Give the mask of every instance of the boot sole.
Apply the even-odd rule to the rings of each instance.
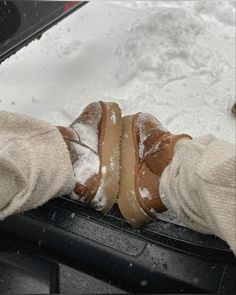
[[[138,166],[138,143],[136,137],[134,136],[136,133],[135,127],[136,114],[131,116],[124,116],[122,124],[123,124],[123,128],[121,140],[121,160],[120,183],[120,188],[118,196],[118,203],[121,213],[128,223],[134,227],[139,227],[144,224],[150,221],[151,219],[145,212],[140,205],[137,198],[137,193],[135,183],[135,172]]]
[[[117,199],[119,189],[120,171],[120,149],[122,126],[122,120],[121,111],[117,103],[109,103],[101,102],[102,108],[106,118],[103,127],[104,132],[101,139],[102,143],[100,155],[100,168],[101,178],[99,187],[97,192],[95,196],[91,201],[90,206],[99,211],[103,213],[107,213],[112,207]]]

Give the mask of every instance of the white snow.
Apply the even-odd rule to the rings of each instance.
[[[95,210],[100,211],[104,209],[107,204],[107,197],[106,192],[104,179],[107,173],[107,168],[106,166],[102,166],[101,171],[101,179],[99,187],[94,198],[92,199],[91,204],[91,205]]]
[[[150,212],[151,212],[151,214],[153,214],[155,217],[163,220],[163,218],[162,217],[160,217],[161,214],[158,213],[157,212],[156,210],[153,209],[153,208],[150,208]],[[162,214],[163,214],[163,213]]]
[[[99,99],[106,101],[114,101],[120,104],[124,114],[134,113],[141,111],[155,115],[168,130],[177,133],[188,133],[194,137],[209,133],[233,143],[235,142],[235,119],[229,111],[235,99],[235,30],[234,1],[141,1],[91,2],[45,33],[40,40],[35,40],[2,63],[0,67],[0,109],[28,114],[48,121],[54,124],[68,124],[77,117],[86,104]]]
[[[85,185],[87,180],[98,173],[99,171],[99,167],[100,163],[99,156],[96,154],[91,150],[78,144],[74,144],[74,146],[79,157],[75,164],[74,164],[73,168],[76,181],[77,182],[83,185]]]
[[[102,175],[105,176],[107,172],[107,167],[106,166],[102,166],[101,171],[102,171]]]
[[[112,111],[111,118],[110,119],[112,120],[112,124],[115,125],[117,120],[116,117],[116,115],[114,111]]]
[[[117,168],[116,166],[115,159],[114,161],[113,157],[110,158],[110,164],[109,162],[110,166],[110,170],[113,171]]]
[[[79,123],[75,123],[73,126],[73,129],[76,130],[79,135],[80,139],[82,142],[84,144],[88,146],[94,150],[96,153],[98,149],[98,138],[96,130],[92,127],[88,125]]]
[[[139,156],[142,160],[147,154],[148,153],[158,151],[160,142],[159,144],[158,142],[151,150],[146,151],[145,148],[144,143],[148,136],[150,131],[151,130],[144,127],[146,126],[145,123],[146,121],[153,122],[153,124],[157,125],[159,129],[166,132],[167,131],[157,119],[153,116],[149,114],[144,113],[140,113],[137,119],[137,127],[139,131]]]
[[[149,199],[150,197],[150,193],[147,188],[141,188],[143,189],[139,188],[139,191],[142,197],[143,198],[145,198]]]
[[[140,285],[143,286],[147,286],[148,285],[148,281],[146,280],[142,280],[141,282],[140,280]]]

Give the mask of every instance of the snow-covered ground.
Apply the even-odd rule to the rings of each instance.
[[[86,104],[96,100],[115,101],[120,103],[124,114],[142,111],[156,115],[163,124],[173,132],[184,132],[196,136],[211,133],[230,142],[235,142],[235,119],[229,111],[235,100],[235,1],[204,1],[135,1],[91,2],[45,33],[40,40],[36,40],[9,58],[0,65],[0,109],[32,115],[46,120],[54,124],[69,124],[79,113]]]

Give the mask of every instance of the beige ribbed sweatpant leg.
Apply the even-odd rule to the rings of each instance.
[[[66,145],[59,132],[55,127],[45,122],[22,115],[4,112],[0,112],[0,220],[12,214],[31,209],[43,204],[51,198],[69,193],[73,190],[75,183],[73,171]]]
[[[216,235],[227,242],[236,256],[236,164],[235,145],[216,139],[213,135],[208,135],[192,140],[182,140],[177,143],[174,156],[172,161],[164,171],[161,178],[160,189],[161,198],[166,207],[172,209],[181,220],[190,228],[203,233]]]

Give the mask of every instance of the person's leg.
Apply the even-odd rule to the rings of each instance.
[[[234,145],[215,138],[212,134],[189,141],[179,141],[176,146],[174,156],[172,161],[164,171],[161,178],[160,187],[160,194],[162,201],[166,207],[172,209],[188,227],[200,232],[217,235],[228,243],[235,254],[236,252],[236,153]]]
[[[12,214],[25,211],[36,207],[57,196],[69,194],[73,198],[80,200],[95,209],[104,213],[108,212],[116,201],[119,185],[120,142],[121,130],[121,112],[119,107],[116,103],[94,102],[86,107],[75,121],[68,127],[55,127],[45,122],[27,116],[4,112],[0,112],[0,220]]]
[[[200,232],[216,235],[225,240],[236,255],[236,171],[235,146],[217,139],[210,135],[195,139],[185,134],[175,135],[167,131],[156,118],[148,114],[139,113],[139,114],[124,117],[121,151],[121,174],[119,198],[119,204],[120,210],[125,219],[134,227],[138,227],[151,220],[159,217],[161,213],[169,209],[175,212],[188,227]]]
[[[51,198],[69,193],[73,190],[75,183],[74,175],[67,147],[57,128],[47,123],[27,116],[5,112],[0,112],[0,219],[3,219],[12,214],[31,209],[43,204]]]

